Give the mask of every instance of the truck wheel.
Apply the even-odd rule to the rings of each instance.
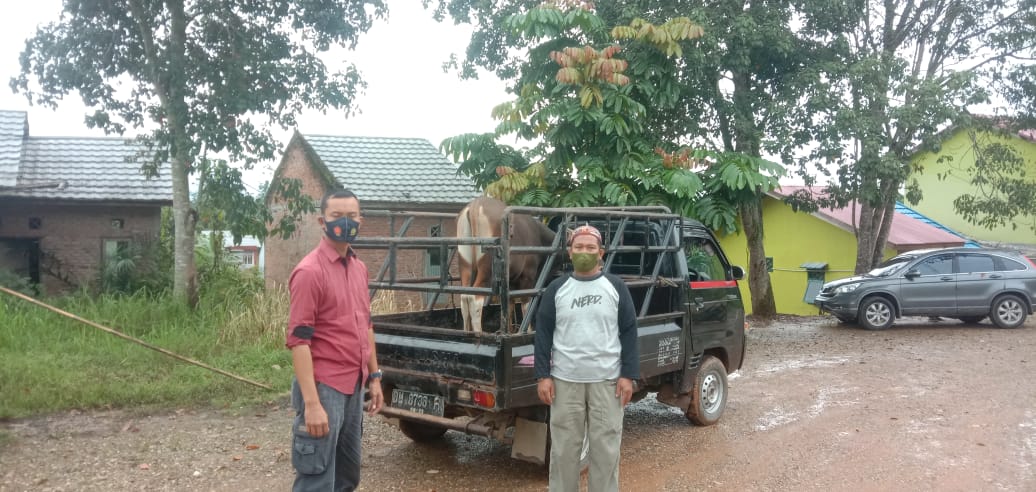
[[[446,428],[431,426],[418,422],[400,419],[399,422],[399,429],[403,434],[415,442],[428,442],[442,437],[447,430]]]
[[[859,321],[864,328],[871,330],[882,330],[888,328],[893,324],[895,316],[892,304],[886,299],[882,297],[872,297],[865,300],[861,306],[860,310]]]
[[[1011,295],[1004,295],[995,299],[991,307],[990,318],[994,324],[1001,328],[1017,328],[1023,324],[1027,316],[1027,309],[1018,297]]]
[[[705,356],[696,376],[691,402],[685,416],[692,422],[698,425],[706,426],[716,424],[722,415],[727,398],[727,377],[726,368],[720,360],[713,356]]]

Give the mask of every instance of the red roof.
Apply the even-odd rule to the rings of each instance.
[[[897,212],[894,215],[887,242],[888,246],[900,252],[918,249],[963,246],[966,241],[962,238],[919,220]],[[853,225],[859,223],[860,207],[848,206],[842,209],[820,208],[812,214],[817,217],[850,232],[854,232]],[[775,198],[781,199],[800,190],[804,190],[814,195],[821,195],[822,191],[810,189],[804,186],[789,186],[785,185],[769,194]]]

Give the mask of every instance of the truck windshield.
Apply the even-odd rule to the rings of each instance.
[[[901,268],[915,258],[911,256],[900,256],[887,260],[874,269],[868,272],[866,276],[879,277],[887,277],[892,275],[899,271]]]

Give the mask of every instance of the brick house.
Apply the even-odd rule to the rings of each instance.
[[[0,110],[0,269],[39,284],[45,294],[56,294],[94,285],[105,258],[131,242],[157,238],[160,225],[161,207],[171,205],[171,182],[168,177],[148,179],[140,172],[140,164],[131,161],[141,148],[134,141],[118,138],[30,137],[26,112]]]
[[[328,190],[345,187],[358,195],[365,215],[364,224],[360,233],[362,237],[381,237],[398,235],[402,220],[378,214],[374,211],[400,212],[405,211],[439,212],[457,215],[465,204],[478,194],[472,182],[456,173],[456,166],[450,162],[427,140],[416,138],[394,138],[303,135],[296,132],[287,146],[282,160],[274,174],[273,180],[296,179],[301,182],[303,192],[317,203]],[[314,216],[305,218],[291,238],[268,237],[265,246],[265,278],[268,286],[287,283],[291,270],[318,242],[322,235]],[[440,262],[438,253],[419,250],[403,250],[397,257],[398,276],[417,277],[439,275]],[[413,221],[407,232],[406,237],[451,236],[455,234],[455,220],[420,218]],[[367,264],[372,277],[376,275],[386,256],[382,250],[363,250],[358,253]],[[421,294],[400,295],[395,300],[399,307],[421,307]],[[279,207],[273,197],[268,197],[268,204],[276,215]]]

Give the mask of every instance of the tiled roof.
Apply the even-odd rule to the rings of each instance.
[[[172,198],[172,187],[167,168],[160,170],[159,177],[148,179],[140,172],[141,162],[126,160],[135,156],[140,146],[133,141],[119,138],[30,137],[24,140],[17,180],[17,189],[0,189],[0,196],[74,200],[107,201],[152,201],[169,202]]]
[[[16,185],[19,165],[22,156],[23,144],[27,128],[27,116],[25,112],[19,111],[8,111],[0,110],[0,187],[12,187]]]
[[[889,246],[899,251],[933,247],[963,246],[967,242],[963,238],[944,227],[941,228],[916,218],[907,215],[897,210],[894,215],[887,242]],[[860,207],[855,208],[855,221],[853,207],[849,206],[842,209],[820,208],[813,215],[847,230],[851,230],[854,223],[859,224]],[[790,195],[799,190],[810,190],[804,186],[783,186],[770,194],[779,199]],[[812,194],[820,194],[817,189]]]
[[[428,140],[417,138],[353,137],[343,136],[305,135],[305,139],[335,178],[345,187],[357,194],[362,200],[378,202],[464,204],[479,194],[471,180],[458,174],[455,165],[449,162]]]

